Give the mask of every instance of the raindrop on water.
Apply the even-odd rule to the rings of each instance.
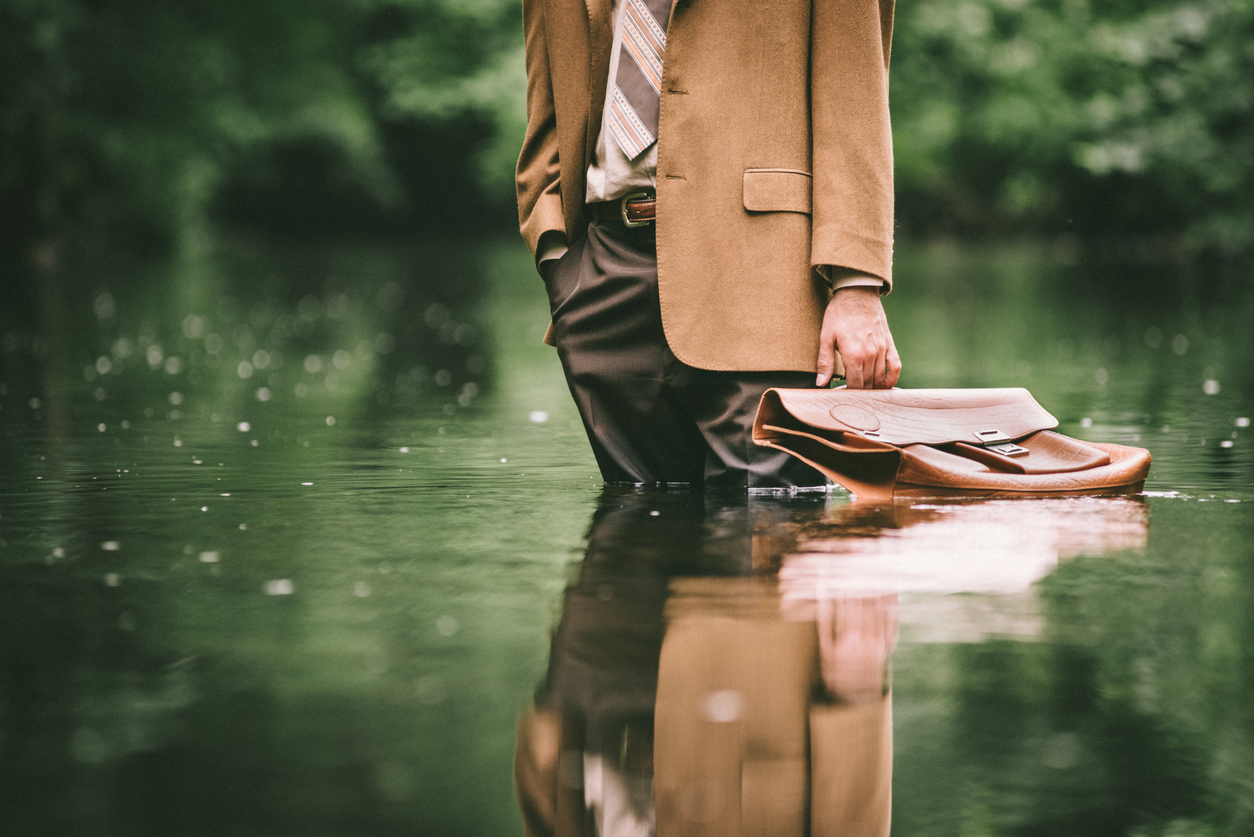
[[[397,309],[403,300],[404,296],[404,291],[400,284],[395,282],[388,282],[381,287],[377,293],[376,300],[378,307],[385,311],[392,311]]]
[[[87,764],[100,764],[105,761],[108,755],[108,746],[99,733],[92,729],[84,727],[76,730],[71,737],[70,746],[71,754],[76,761]]]
[[[107,291],[103,291],[95,297],[93,304],[94,312],[98,320],[107,320],[113,318],[116,313],[116,302],[113,296]]]
[[[438,303],[433,303],[426,308],[423,315],[423,320],[429,328],[438,329],[448,321],[450,315],[448,309],[444,306]]]
[[[446,690],[440,678],[433,675],[421,677],[415,684],[415,693],[419,701],[428,705],[440,704],[446,697]]]
[[[206,322],[204,318],[195,314],[189,314],[184,320],[182,324],[182,329],[185,336],[189,339],[199,339],[204,335],[206,328]]]

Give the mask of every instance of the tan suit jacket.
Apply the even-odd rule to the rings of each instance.
[[[784,619],[776,583],[759,579],[696,578],[675,580],[667,607],[667,629],[660,656],[653,741],[654,794],[657,837],[889,837],[892,801],[892,696],[860,704],[842,705],[814,701],[820,668],[815,620],[794,615]],[[554,711],[531,708],[520,717],[514,776],[527,837],[580,837],[593,832],[586,827],[578,731]]]
[[[812,268],[827,264],[871,274],[891,283],[893,188],[887,73],[894,0],[676,0],[669,23],[659,120],[657,254],[663,324],[671,350],[686,364],[715,371],[815,370],[821,315],[831,292]],[[611,50],[610,0],[524,0],[528,88],[528,127],[517,171],[521,231],[534,253],[545,232],[560,232],[571,242],[585,233],[585,177],[601,124]]]

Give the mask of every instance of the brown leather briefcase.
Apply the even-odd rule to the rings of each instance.
[[[754,423],[753,438],[757,444],[784,450],[813,466],[864,501],[884,501],[903,496],[1060,494],[1071,493],[1130,493],[1140,490],[1150,467],[1150,453],[1143,449],[1118,445],[1083,442],[1050,431],[1059,423],[1022,388],[976,389],[857,390],[839,389],[770,389],[764,394]]]

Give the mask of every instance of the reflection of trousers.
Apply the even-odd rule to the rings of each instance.
[[[668,347],[663,331],[658,290],[654,226],[630,228],[612,221],[594,221],[551,272],[548,285],[556,344],[566,377],[582,418],[604,479],[612,483],[685,483],[717,488],[767,488],[823,486],[824,478],[807,465],[781,452],[756,446],[752,440],[752,422],[763,391],[774,386],[797,387],[813,386],[813,374],[801,372],[734,372],[699,370],[678,360]]]

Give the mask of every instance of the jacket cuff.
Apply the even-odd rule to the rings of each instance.
[[[547,279],[546,271],[551,267],[551,262],[555,262],[568,252],[568,244],[564,234],[556,231],[549,231],[542,235],[536,254],[536,263],[541,275]]]
[[[557,233],[565,241],[565,226],[562,207],[562,201],[556,182],[540,196],[520,226],[520,230],[538,264],[543,236],[547,240],[546,233]]]

